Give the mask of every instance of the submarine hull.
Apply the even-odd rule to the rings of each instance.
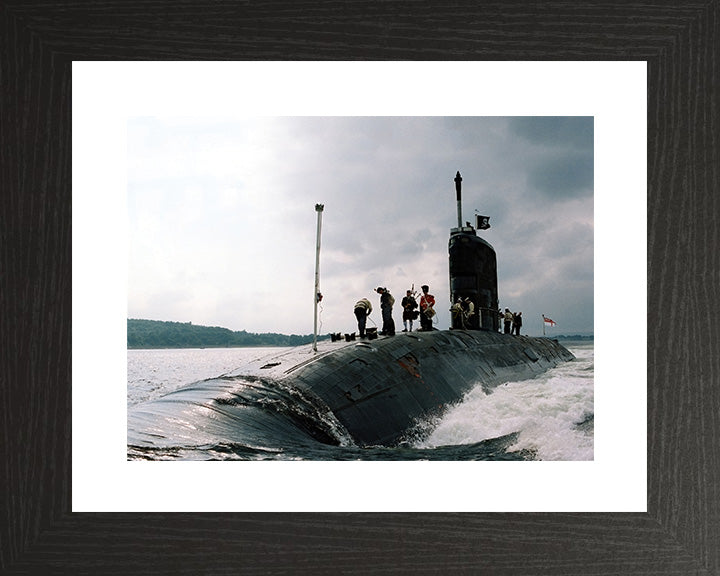
[[[321,399],[357,444],[363,446],[378,445],[391,446],[414,434],[428,419],[441,414],[475,386],[482,385],[486,392],[505,382],[529,379],[575,356],[553,339],[508,335],[487,331],[448,330],[444,331],[414,332],[344,347],[296,368],[289,368],[282,377],[292,379],[293,385]]]
[[[128,444],[135,446],[165,446],[184,441],[191,436],[203,444],[229,443],[282,448],[287,439],[303,436],[327,444],[340,444],[350,440],[358,446],[395,446],[422,436],[428,429],[427,423],[458,401],[470,390],[479,385],[489,392],[501,383],[531,378],[563,362],[574,359],[573,354],[553,339],[510,335],[487,331],[446,330],[408,333],[366,341],[332,343],[322,342],[316,354],[307,345],[260,358],[228,374],[184,387],[156,400],[132,407],[128,414]]]

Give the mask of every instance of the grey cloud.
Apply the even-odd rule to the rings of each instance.
[[[534,117],[514,117],[509,119],[508,124],[511,132],[529,142],[547,147],[557,147],[566,149],[585,150],[593,151],[594,123],[592,117],[550,117],[536,116]]]
[[[542,159],[528,169],[528,182],[529,186],[541,192],[544,196],[559,199],[581,196],[590,196],[593,192],[593,155],[580,152],[571,152],[558,157]]]

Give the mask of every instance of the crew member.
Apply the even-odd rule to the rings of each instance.
[[[461,297],[458,297],[455,303],[450,308],[452,324],[452,329],[466,329],[465,321],[465,317],[463,309]]]
[[[466,297],[462,302],[462,306],[465,324],[466,327],[472,327],[474,319],[472,318],[475,313],[475,308],[474,304],[470,298]]]
[[[412,331],[413,324],[413,320],[417,318],[418,312],[416,309],[418,305],[411,290],[407,290],[406,294],[401,303],[403,310],[403,321],[404,327],[403,332]]]
[[[380,301],[383,323],[382,329],[380,333],[382,335],[391,336],[395,336],[395,328],[394,321],[392,317],[392,306],[394,305],[395,299],[386,288],[379,287],[375,290],[381,296]]]
[[[365,334],[367,316],[372,312],[372,306],[369,300],[364,297],[355,304],[354,313],[357,319],[358,325],[358,329],[360,338],[364,338]]]
[[[429,293],[429,285],[424,285],[421,287],[423,294],[420,299],[420,316],[421,330],[426,331],[432,331],[432,318],[435,314],[434,307],[435,303],[435,299],[433,295]]]
[[[504,321],[504,334],[511,334],[511,328],[513,321],[513,315],[508,308],[505,308]]]
[[[514,315],[513,328],[514,333],[519,336],[522,325],[522,312],[519,312]]]

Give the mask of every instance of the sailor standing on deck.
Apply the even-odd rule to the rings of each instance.
[[[513,321],[513,315],[511,311],[506,307],[504,317],[504,334],[511,334],[511,329]]]
[[[424,331],[432,331],[432,318],[435,314],[434,307],[435,303],[435,299],[433,295],[429,293],[429,285],[424,285],[421,287],[423,294],[420,299],[420,315],[421,329]]]
[[[418,312],[415,310],[418,306],[411,290],[407,290],[406,294],[401,303],[403,310],[403,321],[404,327],[403,332],[412,331],[413,320],[417,318]]]
[[[519,312],[514,315],[513,328],[513,333],[519,336],[522,325],[522,312]]]
[[[378,287],[375,291],[381,295],[380,301],[383,323],[382,329],[380,333],[382,335],[391,336],[395,336],[395,328],[394,321],[392,317],[392,306],[394,305],[395,299],[386,288]]]
[[[456,302],[452,305],[450,309],[452,322],[451,327],[453,329],[466,329],[464,311],[463,313],[462,301],[461,297],[458,297]]]
[[[369,300],[364,297],[355,304],[354,313],[357,319],[358,323],[358,329],[360,338],[363,338],[365,336],[365,332],[367,316],[372,312],[372,306]]]
[[[475,314],[475,307],[473,302],[469,297],[465,297],[461,305],[463,313],[464,323],[467,327],[472,327],[475,320],[474,316]]]

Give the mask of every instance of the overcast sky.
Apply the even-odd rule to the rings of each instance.
[[[500,307],[523,312],[525,333],[542,334],[541,313],[558,322],[553,334],[593,333],[593,118],[587,117],[270,117],[249,119],[132,119],[128,125],[128,176],[129,254],[128,317],[183,322],[257,332],[312,334],[316,221],[315,203],[324,203],[320,265],[322,301],[321,333],[355,331],[354,304],[360,297],[369,297],[375,308],[370,318],[381,326],[377,286],[386,286],[398,300],[393,314],[399,331],[402,327],[399,302],[407,289],[428,283],[438,302],[438,329],[449,327],[448,237],[457,220],[453,177],[458,169],[463,177],[463,220],[474,221],[474,211],[490,216],[491,229],[478,233],[497,250]]]

